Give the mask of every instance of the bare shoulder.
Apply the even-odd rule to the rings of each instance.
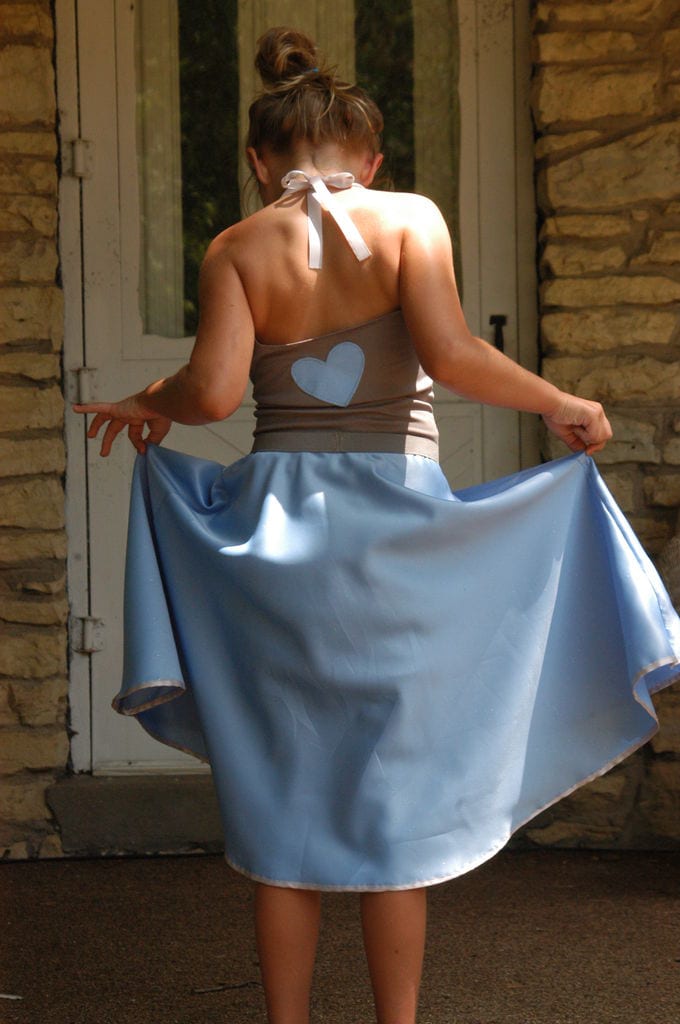
[[[253,235],[253,226],[250,222],[256,219],[263,211],[259,211],[243,220],[235,223],[222,231],[211,241],[205,253],[205,261],[212,263],[224,263],[233,262],[237,259],[239,250]]]
[[[402,228],[405,233],[414,231],[417,233],[447,230],[444,219],[436,204],[428,198],[416,193],[369,190],[370,204],[379,215],[396,227]]]
[[[255,221],[266,211],[262,210],[234,224],[221,232],[211,241],[206,250],[202,261],[200,274],[202,280],[223,280],[231,276],[240,276],[247,261],[247,255],[260,234]]]

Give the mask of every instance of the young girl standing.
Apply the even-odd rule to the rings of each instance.
[[[133,715],[157,738],[210,760],[223,819],[227,860],[256,881],[256,932],[270,1024],[306,1023],[323,889],[359,891],[364,938],[379,1024],[414,1024],[423,956],[427,886],[469,870],[497,852],[520,824],[570,790],[612,766],[651,736],[656,721],[649,696],[677,674],[680,627],[660,582],[602,484],[589,457],[612,436],[601,405],[563,392],[522,368],[468,331],[457,294],[449,236],[439,210],[423,196],[369,190],[380,165],[381,113],[363,91],[336,79],[306,35],[278,27],[261,37],[256,62],[265,89],[251,106],[247,154],[265,207],[217,236],[206,253],[200,277],[200,324],[189,364],[120,402],[75,406],[78,412],[95,412],[90,438],[104,425],[103,456],[124,427],[138,453],[132,497],[126,590],[126,666],[115,709]],[[432,380],[470,399],[534,413],[578,455],[454,497],[438,468]],[[244,398],[249,375],[253,380],[256,420],[253,453],[227,468],[157,447],[173,422],[202,424],[231,416]]]

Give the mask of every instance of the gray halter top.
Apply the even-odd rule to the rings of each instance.
[[[266,345],[256,340],[251,368],[256,422],[253,451],[403,452],[438,459],[438,433],[432,410],[433,382],[421,366],[400,309],[353,327],[288,344]],[[322,267],[322,208],[330,213],[359,261],[370,257],[370,251],[345,210],[333,203],[333,195],[325,185],[346,189],[354,183],[353,176],[346,172],[324,178],[293,170],[281,180],[285,191],[307,190],[310,267]]]
[[[256,341],[251,369],[256,419],[253,450],[324,451],[382,451],[415,453],[438,459],[438,434],[432,410],[432,380],[421,367],[400,309],[358,326],[290,344],[266,345]]]

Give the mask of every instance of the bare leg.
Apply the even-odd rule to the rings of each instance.
[[[425,888],[398,891],[361,894],[361,910],[364,941],[375,1002],[377,1024],[415,1024],[425,944],[427,892]]]
[[[269,1024],[306,1024],[309,1020],[309,1001],[319,928],[320,912],[320,892],[257,884],[255,895],[255,915],[256,937]]]

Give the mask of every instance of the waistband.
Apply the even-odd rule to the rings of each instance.
[[[303,430],[282,430],[265,432],[255,436],[252,451],[325,452],[379,452],[417,454],[438,461],[438,444],[436,440],[417,435],[376,432],[370,431],[366,432]]]

